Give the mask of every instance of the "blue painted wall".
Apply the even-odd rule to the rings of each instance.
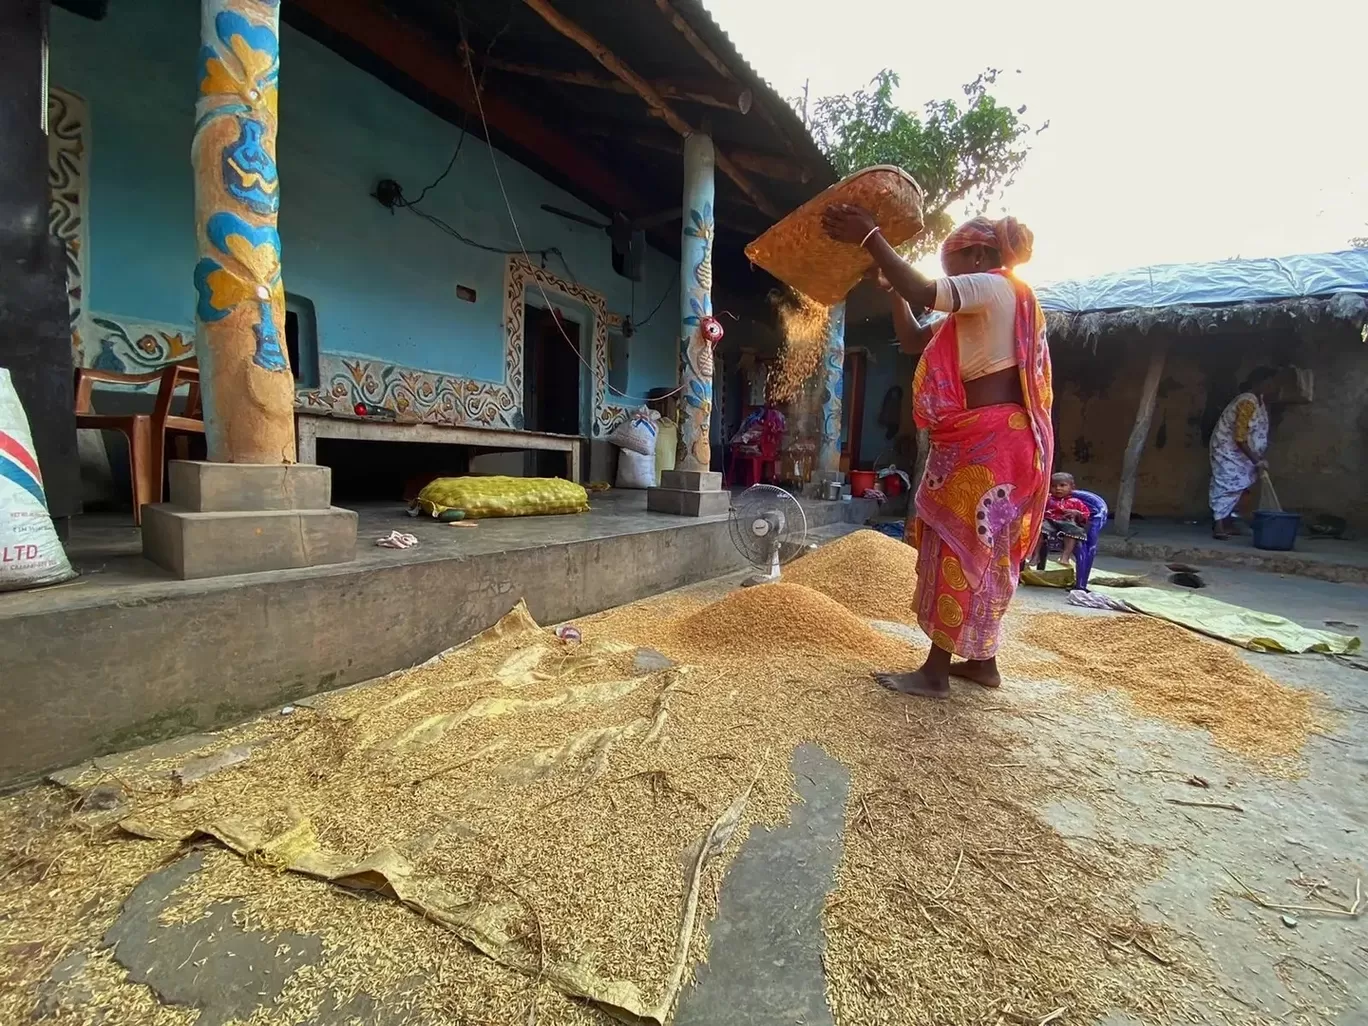
[[[391,214],[369,197],[377,178],[394,177],[411,197],[443,171],[461,132],[303,35],[285,25],[282,29],[279,161],[285,287],[316,303],[320,349],[486,380],[503,378],[503,256],[466,247],[406,210]],[[195,0],[118,0],[106,21],[93,22],[53,9],[49,79],[87,99],[91,118],[90,264],[86,298],[89,309],[135,320],[193,324],[193,190],[190,161],[199,7]],[[551,256],[556,274],[578,280],[604,295],[612,313],[631,313],[632,283],[612,273],[607,235],[540,211],[543,202],[596,217],[601,216],[510,158],[495,152],[524,242],[529,249],[560,247],[572,271]],[[424,208],[469,237],[500,248],[518,248],[484,143],[467,137],[452,172],[424,201]],[[677,377],[676,300],[668,300],[660,314],[630,342],[628,392],[641,397],[652,387],[673,386]],[[678,262],[652,249],[646,260],[646,280],[635,287],[636,315],[644,317],[678,277]],[[477,290],[474,305],[455,297],[458,283]]]
[[[893,442],[886,437],[886,429],[877,422],[886,391],[896,385],[902,386],[905,394],[910,384],[910,368],[903,365],[905,361],[900,361],[896,344],[880,343],[870,345],[866,368],[864,405],[859,463],[863,466],[871,465]]]

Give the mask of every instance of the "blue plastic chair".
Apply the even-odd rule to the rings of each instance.
[[[1086,539],[1080,542],[1075,548],[1076,589],[1086,591],[1097,551],[1099,535],[1109,519],[1109,509],[1104,499],[1095,493],[1076,489],[1073,493],[1089,507],[1091,515]],[[1048,546],[1053,550],[1063,547],[1061,543]],[[1044,569],[1043,553],[1039,568]]]
[[[1092,513],[1089,524],[1088,536],[1084,544],[1078,548],[1076,563],[1076,588],[1086,591],[1097,551],[1099,537],[1109,518],[1109,508],[1104,499],[1098,495],[1087,491],[1075,490],[1075,494],[1089,506]]]

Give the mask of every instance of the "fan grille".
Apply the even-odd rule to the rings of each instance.
[[[771,485],[756,484],[734,498],[731,508],[730,529],[732,539],[740,553],[756,567],[768,566],[772,547],[778,545],[781,562],[787,562],[801,552],[806,538],[807,526],[806,516],[799,501],[787,491]],[[765,537],[757,536],[752,529],[753,522],[767,513],[781,514],[784,526],[777,534]]]

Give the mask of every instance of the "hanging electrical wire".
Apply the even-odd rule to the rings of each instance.
[[[402,204],[407,207],[414,207],[424,199],[428,193],[439,185],[450,174],[460,153],[467,135],[469,113],[468,111],[463,115],[460,133],[452,155],[445,168],[437,178],[422,189],[417,197],[413,201],[401,200]]]
[[[437,178],[422,189],[416,199],[409,201],[404,201],[403,206],[413,206],[420,202],[450,174],[460,153],[467,135],[469,117],[470,113],[468,109],[463,112],[460,133],[453,153],[445,168]],[[492,55],[493,50],[504,34],[511,28],[517,8],[516,0],[511,0],[509,7],[509,15],[502,26],[491,38],[485,52],[486,59]],[[476,88],[477,92],[484,87],[485,76],[488,70],[487,65],[480,75]],[[463,48],[465,44],[464,24],[461,25]],[[468,61],[468,49],[466,55]]]
[[[673,293],[678,281],[677,276],[672,275],[665,291],[650,313],[646,318],[638,322],[634,321],[635,327],[639,329],[645,327],[659,311],[665,302]]]
[[[408,210],[463,244],[482,251],[502,255],[529,255],[525,249],[512,249],[485,243],[469,238],[440,217],[419,208],[419,204],[450,175],[461,152],[467,136],[470,112],[466,110],[463,114],[458,139],[450,158],[442,172],[431,182],[422,188],[417,197],[411,200],[404,196],[401,188],[396,185],[397,194],[394,204]],[[544,267],[547,258],[552,255],[559,257],[569,273],[569,266],[560,250],[555,246],[531,251],[539,256]],[[512,23],[512,14],[503,26],[492,38],[486,50],[486,57],[490,54],[500,38],[507,32]],[[486,68],[474,84],[477,95],[483,88]],[[463,52],[469,67],[469,48],[465,45],[464,26],[462,26]]]
[[[462,49],[475,97],[477,109],[485,139],[490,139],[489,127],[483,107],[480,83],[476,77],[466,38],[464,14],[458,9],[457,15],[462,37]],[[495,154],[494,146],[488,144],[487,149],[508,217],[520,250],[526,259],[530,261]],[[605,382],[606,389],[619,398],[635,402],[659,401],[679,393],[684,389],[683,383],[668,392],[651,397],[632,396],[617,390]],[[553,322],[561,336],[581,363],[593,373],[593,367],[581,354],[577,345],[566,332],[559,317],[554,317]],[[548,308],[556,309],[540,280],[536,279],[536,286]],[[668,291],[657,305],[657,311],[668,296]]]

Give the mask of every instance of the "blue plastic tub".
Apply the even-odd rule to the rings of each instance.
[[[1257,510],[1253,516],[1252,525],[1253,547],[1263,550],[1288,551],[1293,550],[1300,524],[1301,514],[1266,510]]]

